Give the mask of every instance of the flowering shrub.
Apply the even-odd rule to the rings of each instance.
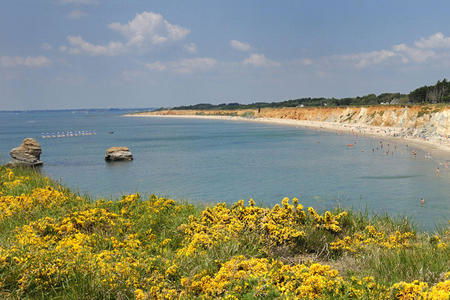
[[[396,248],[402,248],[410,246],[410,240],[414,237],[414,233],[410,232],[403,232],[396,231],[388,235],[383,232],[377,231],[374,226],[367,226],[363,232],[358,232],[351,236],[346,236],[330,244],[332,250],[339,250],[346,251],[354,253],[362,251],[365,247],[370,246],[378,246],[391,249]]]
[[[319,215],[315,210],[315,209],[311,207],[307,209],[313,218],[316,227],[321,228],[323,228],[332,232],[337,232],[341,231],[341,227],[339,225],[339,220],[343,217],[347,216],[347,212],[342,212],[334,216],[331,212],[327,211],[326,211],[323,216]]]
[[[0,167],[0,227],[14,229],[0,233],[0,295],[4,298],[48,298],[167,299],[251,299],[256,298],[279,299],[450,299],[450,272],[433,281],[404,281],[387,283],[372,276],[350,276],[338,268],[340,256],[321,255],[322,249],[334,249],[335,253],[351,253],[369,255],[374,247],[388,251],[400,249],[414,249],[418,243],[429,246],[433,253],[448,257],[449,230],[425,239],[407,231],[376,229],[376,225],[366,225],[362,231],[355,228],[346,212],[318,214],[312,207],[305,210],[296,198],[290,200],[286,198],[272,208],[258,207],[252,199],[247,205],[241,200],[231,206],[221,203],[199,212],[192,206],[154,195],[144,199],[138,194],[127,195],[116,201],[104,201],[88,202],[46,179],[38,180],[32,176],[19,176],[13,170]],[[312,255],[318,260],[300,260],[301,255]],[[318,249],[307,241],[315,239],[321,243]],[[288,252],[272,251],[287,248],[292,251]]]
[[[19,176],[14,173],[12,169],[0,169],[0,221],[10,217],[16,214],[30,213],[42,208],[48,208],[58,206],[72,199],[62,191],[54,187],[47,185],[46,186],[33,188],[30,193],[21,193],[16,196],[16,191],[18,187],[22,187],[30,184],[31,177],[27,176]],[[49,180],[44,180],[45,182]]]
[[[284,243],[289,243],[305,234],[301,229],[305,221],[305,214],[301,206],[294,207],[285,200],[283,206],[276,205],[272,209],[257,207],[252,199],[250,200],[249,205],[245,207],[243,199],[230,207],[223,203],[220,203],[211,208],[206,208],[199,217],[190,216],[188,224],[185,224],[179,227],[187,236],[184,247],[179,250],[177,254],[188,256],[207,249],[219,243],[231,240],[238,240],[243,234],[256,234],[260,243],[268,245],[274,245]]]
[[[299,243],[306,234],[304,230],[309,226],[335,233],[341,231],[339,220],[348,214],[345,211],[335,215],[328,211],[322,216],[317,213],[312,207],[308,208],[309,216],[304,210],[302,205],[298,203],[298,199],[294,198],[291,205],[289,198],[284,198],[280,205],[276,205],[272,208],[264,208],[255,206],[255,202],[251,199],[247,207],[242,199],[229,208],[225,203],[220,203],[211,208],[206,209],[202,212],[200,217],[191,217],[187,225],[182,225],[181,228],[187,236],[185,247],[179,250],[179,254],[187,256],[193,255],[199,251],[203,251],[217,244],[225,241],[234,240],[239,242],[241,235],[256,235],[260,244],[265,246],[266,249],[275,246],[287,246]]]
[[[17,176],[13,171],[13,170],[8,168],[3,170],[0,175],[0,190],[7,189],[11,190],[18,186],[25,184],[30,180],[30,177],[24,176]]]

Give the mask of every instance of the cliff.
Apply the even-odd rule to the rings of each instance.
[[[306,121],[327,122],[341,124],[347,124],[382,127],[399,129],[405,135],[418,137],[426,139],[434,137],[448,139],[450,136],[450,106],[432,105],[418,106],[381,106],[359,107],[319,107],[297,108],[265,108],[258,111],[257,109],[235,110],[167,110],[148,113],[143,113],[150,115],[180,115],[213,116],[233,116],[253,118],[288,119]]]

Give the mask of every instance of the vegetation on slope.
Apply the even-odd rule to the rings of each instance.
[[[417,89],[413,91],[409,94],[409,102],[414,103],[439,103],[450,102],[450,83],[445,79],[441,80],[443,81],[438,81],[435,85],[431,86],[424,86]]]
[[[2,298],[77,299],[253,299],[297,298],[318,299],[448,299],[450,292],[450,229],[436,234],[416,233],[406,220],[379,216],[371,217],[355,212],[337,211],[318,213],[312,208],[304,208],[297,199],[284,199],[272,208],[257,207],[253,200],[227,205],[222,203],[202,209],[189,204],[155,196],[143,199],[138,195],[129,195],[115,201],[98,200],[93,201],[75,194],[65,188],[33,171],[0,167],[0,294]]]
[[[446,103],[450,102],[450,83],[445,78],[434,85],[421,87],[412,91],[408,94],[394,93],[383,93],[378,95],[370,94],[358,97],[336,98],[327,98],[323,97],[313,98],[304,98],[294,99],[278,102],[257,102],[249,104],[231,103],[224,103],[215,105],[206,103],[175,107],[171,109],[176,110],[226,110],[247,109],[270,108],[290,107],[309,106],[354,106],[369,105],[392,104],[427,104]]]

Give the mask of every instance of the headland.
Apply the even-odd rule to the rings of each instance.
[[[353,134],[391,138],[414,144],[420,147],[440,151],[450,152],[450,105],[415,105],[411,106],[395,105],[378,105],[376,106],[341,107],[305,107],[283,108],[242,109],[236,110],[161,110],[150,112],[143,112],[124,115],[131,117],[155,117],[178,118],[215,119],[221,120],[258,122],[303,127],[313,129],[339,131]]]

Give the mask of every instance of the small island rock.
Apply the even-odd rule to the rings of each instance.
[[[25,138],[20,146],[13,148],[10,152],[10,156],[14,159],[10,163],[10,165],[34,166],[38,166],[44,163],[40,160],[40,156],[42,151],[40,144],[36,140],[32,138]]]
[[[105,159],[107,161],[128,161],[133,160],[133,156],[128,147],[112,147],[106,150]]]

